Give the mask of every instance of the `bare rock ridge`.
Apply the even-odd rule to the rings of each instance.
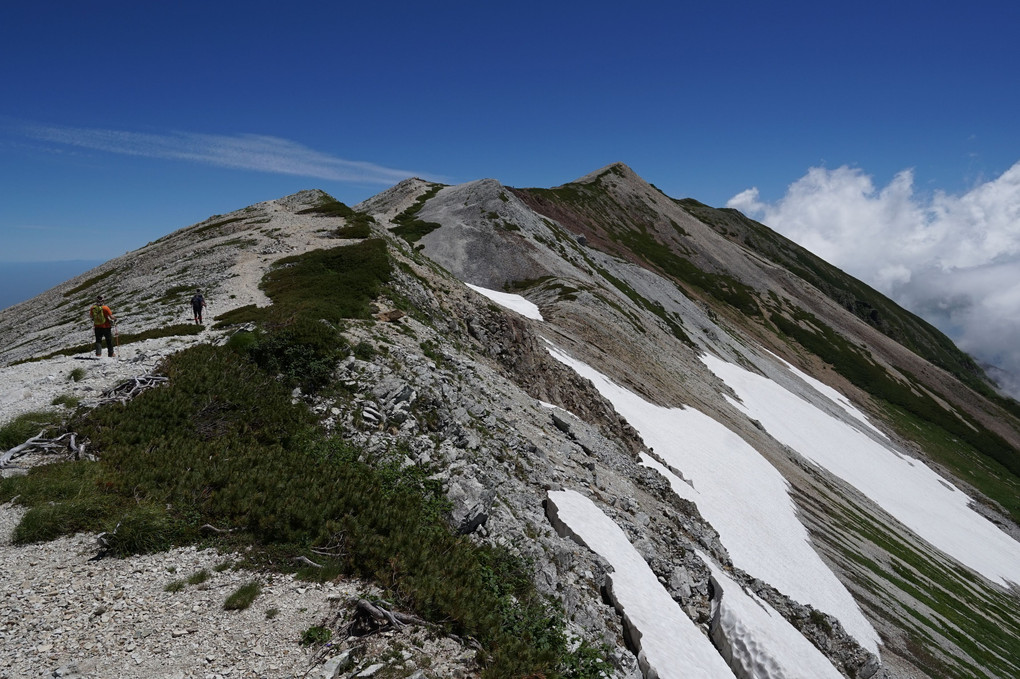
[[[491,178],[448,187],[413,177],[349,209],[320,191],[306,191],[192,224],[0,314],[0,427],[31,411],[90,412],[118,382],[155,371],[188,347],[242,345],[272,301],[269,272],[286,271],[318,253],[381,241],[393,272],[373,302],[375,316],[335,322],[346,350],[328,366],[327,388],[295,390],[288,398],[310,412],[319,429],[388,469],[409,471],[442,488],[449,530],[526,563],[535,588],[558,608],[571,649],[596,649],[599,663],[546,669],[552,677],[677,677],[1019,677],[1020,505],[1020,406],[998,396],[986,377],[938,332],[866,287],[742,215],[667,196],[620,162],[551,189],[508,187]],[[264,591],[249,610],[224,613],[221,599],[245,578],[221,564],[243,562],[245,554],[191,548],[98,561],[94,538],[81,534],[29,545],[17,541],[27,495],[12,489],[0,502],[0,597],[12,604],[0,616],[0,677],[476,677],[495,671],[473,643],[436,625],[401,624],[376,583],[337,577],[316,585],[268,570],[252,574]],[[92,360],[85,310],[97,292],[105,293],[122,319],[117,360]],[[37,449],[4,465],[0,493],[58,455]],[[200,288],[209,304],[204,328],[188,327],[187,299]],[[168,582],[201,568],[209,580],[168,592]],[[315,628],[332,641],[302,646],[302,635]],[[283,332],[291,318],[273,317],[273,332]]]

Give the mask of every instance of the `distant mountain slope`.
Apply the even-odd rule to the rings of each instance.
[[[726,237],[744,245],[790,271],[809,283],[862,320],[934,364],[947,370],[984,395],[994,398],[996,394],[991,388],[987,377],[973,358],[958,349],[949,338],[925,321],[900,307],[890,299],[772,230],[732,209],[715,209],[691,199],[677,201],[685,209]],[[1015,403],[1010,406],[1016,415],[1019,411]]]
[[[964,437],[998,463],[1020,475],[1019,404],[998,395],[978,365],[936,329],[857,280],[761,225],[733,211],[714,210],[691,200],[677,201],[667,197],[621,164],[615,164],[555,189],[521,189],[515,193],[533,208],[587,238],[594,245],[670,277],[690,295],[718,305],[717,310],[787,356],[787,337],[818,356],[854,385]],[[945,399],[965,413],[958,419],[946,418],[928,395],[909,395],[900,390],[898,372],[925,385],[935,399]],[[929,369],[929,364],[944,369],[956,378]],[[987,429],[985,434],[970,435],[974,427]],[[850,340],[849,345],[836,340],[837,336]]]

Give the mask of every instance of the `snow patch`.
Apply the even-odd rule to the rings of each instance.
[[[698,554],[711,570],[714,593],[711,632],[712,640],[737,677],[760,679],[844,679],[842,675],[822,653],[772,607],[753,593],[747,591],[704,555]]]
[[[533,303],[519,295],[491,290],[470,284],[465,284],[470,288],[475,291],[501,306],[516,312],[527,318],[540,321],[544,320],[537,306]]]
[[[608,576],[613,599],[624,618],[633,646],[638,649],[638,660],[644,676],[665,679],[733,678],[733,674],[709,640],[676,604],[620,528],[588,498],[572,490],[548,492],[549,519],[559,534],[570,537],[603,557],[611,565],[612,573]]]
[[[779,362],[817,392],[839,406],[852,417],[885,440],[888,440],[888,436],[872,424],[865,414],[854,405],[850,400],[837,390],[801,371],[780,357],[768,352]]]

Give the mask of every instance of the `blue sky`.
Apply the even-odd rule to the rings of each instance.
[[[186,0],[173,3],[105,2],[2,3],[0,21],[0,224],[5,243],[0,262],[111,258],[201,219],[307,188],[321,188],[351,205],[412,174],[452,184],[490,176],[512,186],[551,186],[569,181],[611,162],[623,161],[668,194],[720,206],[732,203],[780,230],[796,204],[790,190],[818,171],[827,172],[833,200],[864,178],[871,183],[873,203],[909,174],[908,200],[921,214],[921,229],[929,227],[940,197],[965,197],[1004,176],[1020,159],[1019,4],[1000,0],[965,3],[927,2],[555,2],[199,3]],[[816,237],[826,224],[799,224],[789,231]],[[835,262],[856,274],[854,260]]]

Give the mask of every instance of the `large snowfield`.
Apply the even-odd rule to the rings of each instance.
[[[706,520],[717,530],[736,567],[765,581],[793,599],[833,615],[868,651],[878,654],[878,636],[846,588],[812,548],[806,528],[798,520],[787,482],[767,460],[729,429],[694,408],[665,408],[652,404],[608,379],[596,370],[550,346],[551,355],[590,380],[639,433],[646,444],[666,465],[644,455],[642,462],[666,475],[675,493],[695,503]]]
[[[919,460],[903,456],[854,427],[825,413],[807,401],[791,393],[773,381],[707,354],[702,359],[711,370],[735,391],[741,401],[733,404],[750,417],[759,421],[772,436],[809,460],[855,487],[892,516],[939,550],[995,582],[1020,584],[1020,544],[969,507],[972,499]]]

